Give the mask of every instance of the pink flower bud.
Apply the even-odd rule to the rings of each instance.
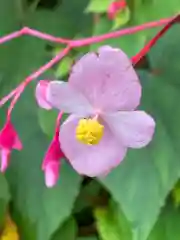
[[[50,104],[48,102],[46,98],[46,93],[49,82],[50,81],[42,80],[40,81],[39,81],[38,85],[37,83],[35,94],[38,105],[42,108],[49,110],[52,108]]]
[[[56,134],[49,147],[45,155],[42,166],[42,169],[45,173],[45,182],[47,187],[52,187],[57,183],[59,176],[60,161],[64,156],[64,155],[60,147],[59,139],[58,138],[58,134]]]
[[[22,144],[16,131],[10,121],[7,121],[3,128],[0,132],[0,146],[1,162],[1,166],[0,170],[1,172],[5,172],[9,164],[10,156],[12,149],[21,150],[22,148]]]
[[[127,6],[126,0],[117,0],[119,1],[115,1],[111,3],[108,9],[108,15],[109,19],[113,20],[118,12],[123,9]]]

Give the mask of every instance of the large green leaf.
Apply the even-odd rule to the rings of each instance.
[[[135,25],[143,24],[147,22],[154,21],[159,21],[160,19],[172,17],[179,13],[180,11],[180,1],[178,0],[167,1],[165,5],[164,0],[144,0],[146,1],[141,0],[137,0],[135,1],[131,1],[133,2],[132,7],[133,5],[132,20],[132,24]],[[146,39],[152,38],[158,32],[160,28],[158,27],[154,28],[153,27],[150,31],[146,31]]]
[[[41,9],[36,11],[28,16],[28,25],[41,31],[61,37],[72,38],[79,33],[83,33],[85,35],[84,36],[91,33],[92,27],[92,16],[89,14],[85,14],[84,11],[86,7],[87,3],[86,1],[82,0],[59,0],[60,3],[58,5],[55,9],[51,10],[47,10]]]
[[[18,30],[21,26],[22,22],[20,20],[20,14],[18,6],[18,1],[16,0],[12,2],[11,0],[3,0],[1,1],[0,2],[0,35],[3,36],[3,35],[11,33],[13,31]],[[0,47],[0,80],[1,94],[3,94],[2,89],[6,87],[5,84],[8,81],[10,81],[9,77],[11,74],[14,67],[13,65],[17,62],[18,50],[20,50],[14,47],[18,46],[16,44],[17,41],[12,41],[14,42],[9,42]],[[12,64],[7,64],[10,63]]]
[[[30,74],[37,69],[48,60],[48,56],[45,49],[46,42],[38,39],[27,36],[23,36],[23,37],[16,39],[11,40],[10,42],[4,43],[4,45],[0,46],[0,88],[1,86],[0,97],[7,93],[26,77]],[[10,27],[5,20],[3,23],[5,27],[3,33],[14,31],[17,28],[15,24]],[[17,14],[15,12],[11,13],[11,2],[8,9],[7,16],[3,18],[6,19],[10,18],[9,16]],[[13,22],[16,23],[17,21],[17,27],[19,20]],[[5,9],[1,5],[0,8]],[[20,30],[20,25],[19,28]]]
[[[75,219],[72,217],[68,219],[55,234],[52,238],[51,240],[62,240],[60,239],[69,240],[75,240],[75,239],[77,235],[77,225]]]
[[[158,20],[162,18],[167,18],[179,13],[180,9],[180,4],[179,0],[174,0],[166,2],[166,3],[162,0],[155,1],[151,0],[146,0],[144,1],[140,0],[139,2],[135,3],[134,12],[135,19],[133,20],[137,21],[137,23],[141,24],[145,22],[156,20]]]
[[[180,118],[180,109],[177,105],[180,100],[180,84],[179,80],[180,72],[180,50],[179,46],[180,36],[179,25],[172,28],[158,43],[150,52],[150,59],[154,75],[145,72],[140,75],[143,86],[143,91],[142,104],[140,108],[150,113],[155,119],[157,124],[154,139],[147,147],[140,150],[129,150],[126,158],[122,164],[104,179],[101,180],[112,194],[115,200],[121,204],[123,211],[130,222],[132,227],[133,235],[133,240],[145,240],[153,226],[164,203],[165,198],[172,187],[179,177],[180,173],[179,148],[180,150],[180,130],[179,126]]]
[[[10,199],[10,195],[8,186],[7,182],[5,178],[1,173],[0,176],[0,226],[1,228],[4,221],[7,211],[8,203]]]
[[[115,240],[120,240],[118,239],[125,240],[131,240],[131,233],[130,226],[128,222],[122,212],[119,205],[114,202],[111,200],[109,204],[109,206],[103,207],[99,207],[95,209],[95,213],[96,223],[97,228],[102,240],[110,240],[108,239]]]
[[[180,218],[180,209],[173,206],[172,207],[172,203],[169,202],[162,210],[162,212],[158,220],[149,237],[148,240],[162,240],[160,239],[167,240],[179,240],[180,238],[180,230],[179,226]]]
[[[7,175],[12,195],[14,215],[16,219],[20,229],[22,239],[30,240],[34,239],[43,240],[48,240],[50,237],[71,213],[75,199],[78,194],[81,181],[81,177],[76,174],[67,163],[64,162],[61,167],[60,178],[58,185],[51,189],[45,187],[43,174],[41,170],[41,163],[49,142],[46,137],[42,132],[38,124],[37,109],[33,97],[33,92],[27,89],[24,94],[21,100],[16,107],[13,117],[13,121],[25,146],[21,152],[15,152],[12,157],[11,161],[11,165]]]

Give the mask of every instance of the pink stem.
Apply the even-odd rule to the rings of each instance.
[[[140,31],[151,28],[160,26],[165,24],[169,22],[173,18],[168,18],[164,19],[160,19],[162,20],[147,23],[137,26],[117,31],[104,34],[97,36],[86,38],[78,40],[73,40],[56,37],[52,36],[53,35],[48,34],[32,29],[28,27],[25,27],[18,31],[12,33],[0,38],[0,44],[6,42],[23,35],[28,35],[36,37],[42,39],[57,43],[68,44],[70,44],[72,48],[73,47],[79,47],[99,42],[106,40],[106,39],[115,38],[125,35],[129,34],[133,34]]]
[[[81,47],[87,45],[93,44],[99,42],[109,39],[120,37],[120,36],[133,34],[137,32],[151,28],[160,26],[166,24],[172,20],[173,19],[172,17],[170,18],[162,19],[158,21],[150,22],[137,26],[128,28],[121,30],[116,31],[101,35],[88,38],[86,38],[78,40],[72,40],[71,42],[71,46],[75,48],[76,47]]]
[[[52,36],[52,35],[38,31],[27,27],[24,27],[23,30],[22,30],[25,35],[28,35],[36,37],[42,39],[52,42],[65,44],[69,44],[71,41],[70,39],[66,39]]]
[[[60,111],[56,120],[55,134],[56,137],[60,135],[59,134],[60,122],[63,115],[63,114],[62,110],[61,113]]]
[[[12,101],[8,109],[8,113],[7,114],[8,118],[10,118],[11,113],[14,107],[14,106],[19,98],[21,94],[24,90],[25,88],[30,82],[38,77],[48,69],[50,68],[59,61],[66,55],[67,55],[71,48],[72,47],[68,46],[64,49],[52,59],[47,63],[41,67],[35,72],[29,76],[19,85],[18,89],[13,90],[11,93],[15,91],[15,96]]]
[[[68,44],[72,41],[69,39],[67,39],[55,37],[49,34],[44,33],[27,27],[25,27],[20,30],[7,35],[0,38],[0,44],[2,44],[11,40],[15,38],[17,38],[23,35],[28,35],[36,37],[42,39],[52,42],[66,44]]]
[[[7,42],[15,38],[17,38],[21,36],[22,35],[22,31],[20,30],[21,31],[17,31],[12,33],[0,38],[0,44],[4,44],[2,43]]]
[[[0,107],[4,105],[8,100],[14,96],[19,89],[20,85],[13,90],[7,95],[0,100]]]

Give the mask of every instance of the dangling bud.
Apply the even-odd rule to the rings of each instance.
[[[18,136],[18,135],[10,121],[11,120],[8,120],[5,125],[3,129],[1,130],[0,135],[0,148],[1,162],[1,166],[0,170],[1,172],[5,172],[9,164],[10,158],[10,156],[12,149],[21,150],[22,148],[22,144]]]

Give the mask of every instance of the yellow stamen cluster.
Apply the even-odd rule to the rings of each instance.
[[[0,237],[1,240],[19,240],[19,236],[17,228],[15,224],[11,219],[10,216],[7,216],[4,229],[3,230],[2,235]]]
[[[99,143],[104,133],[104,126],[99,123],[96,119],[80,119],[78,125],[76,129],[76,139],[82,143],[86,144],[87,145],[95,145]]]

